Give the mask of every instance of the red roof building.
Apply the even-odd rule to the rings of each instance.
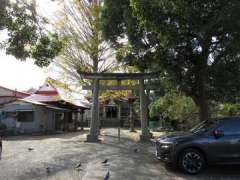
[[[51,82],[55,80],[51,79],[50,83],[48,78],[43,86],[42,86],[33,94],[25,98],[24,99],[24,100],[33,101],[37,102],[46,103],[63,108],[69,108],[74,110],[81,109],[88,109],[90,108],[90,104],[85,100],[69,100],[64,97],[63,96],[64,93],[61,93],[60,92],[57,87],[54,87],[54,86]],[[62,90],[60,91],[62,92]]]

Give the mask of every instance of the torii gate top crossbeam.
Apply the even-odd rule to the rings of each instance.
[[[145,79],[149,79],[156,78],[158,77],[158,73],[93,73],[79,72],[83,79],[91,79],[108,80],[126,80],[130,79],[134,80]]]

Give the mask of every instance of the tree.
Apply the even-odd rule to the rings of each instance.
[[[26,58],[35,58],[35,64],[41,67],[49,65],[49,64],[54,57],[58,55],[63,45],[57,34],[45,31],[42,27],[46,23],[45,19],[39,16],[36,11],[36,4],[34,0],[30,3],[26,1],[18,1],[2,0],[0,6],[0,31],[6,30],[8,34],[7,39],[1,43],[1,48],[5,49],[7,54],[10,54],[16,57],[17,59],[26,60]]]
[[[146,36],[150,39],[156,38],[151,34],[146,34],[143,28],[139,24],[136,17],[133,15],[129,0],[117,0],[115,1],[105,0],[102,15],[102,24],[103,34],[105,38],[109,40],[113,43],[113,47],[117,50],[117,59],[124,64],[137,67],[139,71],[143,72],[148,70],[147,67],[150,67],[154,61],[151,50],[149,51],[150,47],[147,41],[142,37]]]
[[[132,64],[144,64],[148,69],[152,71],[161,69],[165,75],[169,76],[172,82],[176,83],[178,88],[193,99],[199,109],[200,120],[207,120],[209,116],[208,100],[227,101],[238,101],[239,93],[236,89],[239,89],[240,65],[239,61],[240,39],[240,2],[236,0],[225,1],[217,0],[154,0],[150,1],[146,0],[115,0],[117,1],[106,0],[103,15],[104,20],[103,27],[105,37],[118,44],[117,37],[127,36],[130,44],[130,49],[125,57],[132,57],[135,62]],[[135,35],[138,36],[133,41],[131,37]],[[128,58],[123,59],[123,61],[129,62]],[[115,13],[122,14],[120,17]],[[130,21],[134,21],[131,25]]]
[[[86,0],[77,1],[77,0],[71,1],[64,1],[63,4],[64,7],[61,13],[60,21],[55,25],[60,34],[65,40],[65,46],[60,56],[56,59],[55,64],[66,73],[68,74],[69,78],[73,78],[78,81],[82,81],[80,73],[83,72],[107,72],[112,71],[118,68],[117,64],[116,64],[113,51],[106,40],[104,40],[102,36],[102,32],[100,27],[101,19],[100,15],[102,7],[100,1],[95,1],[91,2]]]

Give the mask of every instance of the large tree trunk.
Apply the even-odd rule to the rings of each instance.
[[[208,98],[206,88],[206,77],[207,75],[206,68],[202,68],[197,75],[197,82],[196,80],[197,86],[197,92],[198,92],[196,97],[195,98],[195,102],[197,105],[199,109],[199,115],[200,121],[207,121],[209,118],[209,109]]]
[[[207,121],[209,119],[210,115],[209,110],[209,106],[207,98],[202,93],[202,96],[193,97],[193,99],[198,108],[199,116],[199,118],[201,122],[203,121]]]
[[[199,97],[198,103],[199,111],[199,115],[200,121],[205,121],[209,119],[209,109],[208,102],[206,98],[207,97]]]

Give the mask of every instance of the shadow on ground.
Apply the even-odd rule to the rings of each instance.
[[[40,134],[24,135],[20,135],[10,136],[4,137],[4,140],[9,141],[20,141],[33,140],[31,141],[37,140],[41,140],[53,138],[70,139],[72,139],[74,137],[85,134],[90,131],[88,130],[79,130],[75,132],[64,132],[58,133],[44,134]]]
[[[3,161],[0,170],[0,174],[7,178],[12,179],[24,180],[31,179],[78,180],[84,179],[85,180],[102,180],[108,171],[110,172],[110,180],[169,180],[167,179],[175,180],[184,179],[182,180],[202,179],[206,180],[231,179],[240,179],[240,174],[239,170],[240,166],[217,166],[211,167],[202,173],[196,176],[192,176],[184,174],[175,169],[167,167],[162,163],[154,158],[154,147],[149,143],[137,143],[127,136],[122,136],[120,141],[119,141],[115,130],[107,129],[105,135],[101,136],[102,142],[100,143],[85,143],[81,141],[85,134],[81,132],[62,135],[57,135],[57,139],[45,138],[44,142],[36,140],[27,139],[22,141],[10,141],[7,148],[12,148],[17,145],[16,152],[21,148],[21,143],[27,144],[31,142],[36,150],[25,155],[10,158]],[[80,171],[76,171],[75,167],[80,161],[82,165]],[[105,159],[108,159],[107,166],[102,163]],[[138,153],[133,152],[135,148],[139,149]],[[4,176],[5,171],[9,171],[6,176]],[[49,173],[45,170],[49,167]],[[13,169],[7,169],[12,167]],[[13,168],[18,168],[17,170]]]

